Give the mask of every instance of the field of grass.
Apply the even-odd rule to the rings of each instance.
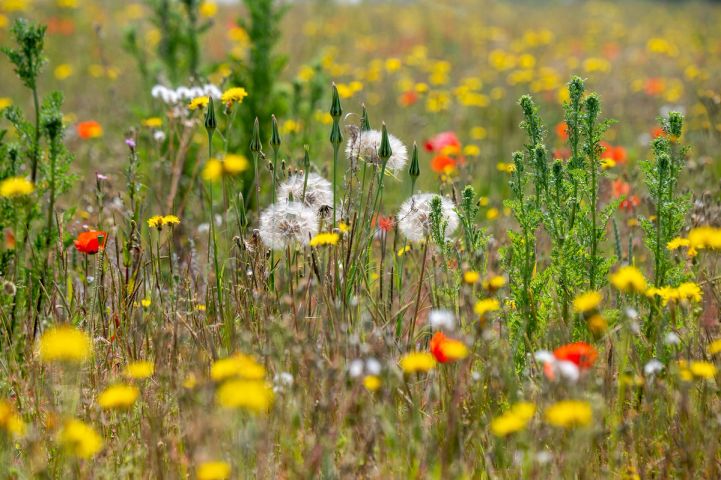
[[[77,478],[229,479],[234,478],[721,478],[721,80],[721,3],[695,1],[414,1],[148,0],[0,0],[0,458],[0,479]]]

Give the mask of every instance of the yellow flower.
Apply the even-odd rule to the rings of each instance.
[[[13,100],[7,97],[0,97],[0,112],[13,104]]]
[[[218,8],[216,2],[205,1],[201,3],[199,8],[199,12],[202,17],[209,18],[214,17],[217,13]]]
[[[708,226],[703,226],[692,229],[689,233],[688,237],[690,249],[697,250],[708,248],[713,249],[721,249],[721,228],[716,228]]]
[[[274,395],[272,390],[264,381],[241,379],[234,379],[226,382],[219,388],[216,394],[216,403],[224,408],[233,409],[243,409],[255,413],[263,413],[267,411],[273,403]]]
[[[205,181],[214,181],[218,180],[221,176],[223,172],[223,167],[222,162],[216,159],[209,159],[206,163],[201,175]]]
[[[223,93],[221,97],[221,101],[226,104],[231,104],[236,103],[240,104],[243,100],[248,94],[244,88],[240,87],[234,87],[227,90]]]
[[[340,221],[338,225],[338,228],[340,232],[344,234],[349,232],[350,230],[350,225],[343,221]]]
[[[159,128],[161,127],[163,122],[161,118],[159,117],[150,117],[142,121],[142,125],[146,127],[153,128]]]
[[[144,308],[148,308],[150,307],[152,302],[150,298],[143,298],[141,301],[141,306]]]
[[[492,420],[490,427],[492,433],[497,436],[502,437],[525,429],[535,413],[536,408],[534,403],[528,402],[519,402],[511,407],[509,410],[502,415]]]
[[[379,377],[375,375],[368,375],[363,378],[363,384],[366,389],[373,392],[378,390],[381,385],[381,381]]]
[[[693,377],[701,379],[711,379],[715,376],[717,371],[716,366],[712,363],[705,361],[691,361],[689,365],[688,364],[688,369],[693,376]]]
[[[140,360],[129,363],[126,367],[124,371],[124,375],[129,378],[134,379],[145,379],[151,377],[154,373],[154,363],[151,361]]]
[[[98,403],[101,408],[106,409],[129,409],[135,402],[140,393],[138,388],[132,385],[118,384],[109,387],[100,394],[98,398]]]
[[[604,333],[608,328],[608,324],[607,320],[601,314],[596,314],[591,316],[588,320],[587,325],[589,329],[592,333],[596,335],[600,335]]]
[[[666,305],[670,302],[675,302],[688,301],[697,303],[701,301],[702,297],[702,292],[698,284],[691,282],[685,282],[677,287],[673,287],[667,286],[659,288],[652,287],[645,292],[648,297],[659,296],[663,301],[663,305]]]
[[[707,350],[708,354],[711,355],[715,355],[720,352],[721,352],[721,339],[716,339],[708,345]]]
[[[463,154],[466,156],[476,156],[480,155],[480,148],[476,145],[470,144],[465,146],[463,150]]]
[[[676,250],[683,247],[689,247],[690,243],[689,239],[680,237],[677,237],[668,242],[666,246],[668,250]]]
[[[413,352],[405,355],[401,358],[400,363],[401,368],[406,374],[421,372],[427,372],[433,368],[436,363],[433,355],[427,352]]]
[[[71,65],[67,64],[59,64],[54,70],[54,75],[56,79],[60,80],[64,80],[70,77],[73,73],[73,69]]]
[[[224,173],[231,175],[236,175],[245,171],[249,168],[249,163],[246,157],[241,155],[231,154],[227,154],[222,161],[222,165]]]
[[[397,252],[397,256],[400,257],[404,255],[410,251],[411,250],[411,246],[410,245],[406,245],[406,246],[400,248]]]
[[[466,271],[463,275],[463,281],[468,284],[473,284],[477,283],[480,279],[480,275],[478,272],[474,271]]]
[[[198,109],[200,108],[204,108],[208,105],[209,101],[209,97],[207,96],[198,96],[200,97],[193,98],[188,105],[189,110],[193,111]]]
[[[614,287],[621,291],[626,292],[643,293],[646,289],[646,281],[642,273],[636,267],[630,266],[625,266],[620,268],[610,276],[610,280]]]
[[[40,339],[39,353],[40,359],[44,362],[59,362],[81,363],[87,360],[92,354],[92,346],[91,341],[86,333],[70,325],[63,325],[50,328],[44,333]]]
[[[616,161],[610,158],[605,158],[601,160],[601,165],[603,170],[607,170],[612,168],[616,166]]]
[[[504,173],[511,173],[515,172],[515,166],[513,163],[499,162],[498,162],[496,166],[497,170]]]
[[[556,427],[569,428],[579,426],[589,426],[592,420],[592,410],[590,405],[587,401],[571,400],[564,400],[556,403],[548,407],[545,411],[545,416],[546,422]]]
[[[31,194],[34,190],[34,186],[32,182],[22,177],[10,177],[0,181],[0,197],[12,198]]]
[[[157,215],[150,217],[147,221],[147,223],[148,227],[153,228],[158,228],[162,227],[163,223],[163,217],[159,215]]]
[[[174,215],[166,215],[162,217],[162,224],[165,225],[172,225],[170,226],[176,225],[180,223],[180,218]]]
[[[323,232],[316,235],[310,240],[309,245],[312,247],[316,247],[326,245],[336,245],[340,239],[339,234],[331,232]]]
[[[17,413],[13,405],[5,400],[0,400],[0,430],[4,430],[12,436],[22,436],[26,430],[25,425],[21,417]]]
[[[486,219],[490,220],[494,220],[498,217],[500,213],[498,209],[496,208],[490,208],[486,213]]]
[[[200,464],[196,471],[196,476],[198,480],[225,480],[229,478],[231,473],[231,467],[227,462],[221,461],[208,461]]]
[[[599,292],[591,291],[592,292],[587,292],[577,296],[573,302],[573,306],[574,310],[578,313],[586,313],[593,310],[596,310],[600,304],[602,300],[602,296]]]
[[[67,450],[69,454],[82,459],[88,459],[93,457],[102,449],[103,441],[96,431],[92,427],[77,419],[68,419],[59,433],[58,438],[59,443]]]
[[[482,285],[484,289],[493,292],[503,287],[506,283],[506,279],[503,276],[495,275],[488,278],[484,281]]]
[[[474,312],[481,317],[483,317],[488,313],[500,310],[500,304],[498,300],[494,298],[485,298],[487,299],[482,299],[477,302],[474,307]]]
[[[185,378],[182,385],[185,389],[192,390],[197,384],[197,379],[194,373],[190,372]]]
[[[252,357],[241,353],[237,353],[229,357],[216,361],[211,365],[210,376],[215,381],[222,381],[234,377],[250,380],[260,380],[264,378],[266,373],[264,367],[256,362]]]

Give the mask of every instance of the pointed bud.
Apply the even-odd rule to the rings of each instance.
[[[329,113],[334,120],[338,120],[342,114],[342,109],[339,96],[338,90],[334,82],[332,88],[332,102]]]
[[[330,143],[335,146],[335,145],[339,145],[343,142],[343,137],[337,120],[334,120],[332,126],[330,137]]]
[[[276,119],[275,115],[272,115],[272,133],[270,141],[270,145],[276,153],[281,144],[281,138],[279,132],[277,119]]]
[[[367,131],[371,130],[371,127],[369,121],[367,110],[365,104],[362,104],[362,114],[361,118],[360,127],[361,131]]]
[[[380,145],[378,151],[378,155],[384,165],[393,153],[391,148],[387,130],[385,123],[382,123],[382,136]]]
[[[418,152],[417,144],[414,142],[412,154],[411,162],[409,170],[409,175],[414,182],[420,175],[420,170]]]
[[[207,131],[209,136],[211,136],[217,127],[217,123],[215,114],[214,103],[212,95],[209,99],[205,116],[205,127]]]
[[[262,149],[262,144],[260,139],[259,126],[259,121],[256,116],[254,123],[252,137],[249,147],[250,151],[254,153],[259,153]]]

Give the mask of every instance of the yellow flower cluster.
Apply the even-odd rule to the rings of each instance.
[[[138,388],[132,385],[118,384],[107,388],[98,396],[98,405],[103,409],[128,409],[133,406],[140,393]]]
[[[679,360],[678,363],[680,378],[685,381],[690,381],[695,379],[704,380],[709,380],[714,378],[717,372],[717,368],[713,363],[706,361],[693,361]]]
[[[266,369],[251,357],[243,354],[238,353],[230,357],[214,362],[211,367],[211,377],[214,381],[223,382],[216,392],[216,403],[224,408],[233,409],[241,409],[258,414],[267,412],[274,400],[274,395],[272,390],[265,380]]]
[[[519,431],[524,430],[535,414],[536,408],[535,404],[528,402],[520,402],[515,404],[506,412],[500,416],[493,419],[490,426],[492,433],[497,436],[504,437],[508,435]]]
[[[180,223],[180,218],[174,215],[167,215],[163,216],[159,215],[156,215],[149,218],[147,222],[148,227],[153,228],[161,229],[163,226],[168,225],[172,226],[176,225]]]
[[[128,378],[139,380],[144,379],[151,377],[154,373],[154,363],[150,361],[144,360],[129,363],[126,367],[124,371],[124,376]]]
[[[12,198],[29,195],[34,191],[34,186],[32,182],[22,177],[11,177],[5,179],[0,182],[0,197]]]
[[[701,301],[702,297],[702,291],[698,284],[691,282],[685,282],[676,287],[667,286],[659,288],[652,287],[645,292],[648,297],[658,296],[663,300],[663,304],[666,305],[670,302],[684,302],[682,301],[697,303]]]
[[[482,318],[487,314],[496,311],[500,310],[500,304],[498,300],[494,298],[485,298],[487,299],[482,299],[477,302],[474,307],[474,312]]]
[[[574,299],[573,304],[574,311],[578,313],[586,313],[592,311],[597,310],[602,300],[602,296],[599,292],[591,291],[579,295]]]
[[[93,427],[77,419],[69,419],[64,424],[58,435],[58,441],[70,455],[83,459],[89,459],[96,455],[103,447],[103,440]]]
[[[697,255],[699,250],[705,249],[716,250],[721,249],[721,228],[706,226],[701,226],[691,230],[686,238],[682,237],[674,238],[666,244],[668,250],[677,250],[681,248],[687,248],[687,256],[692,257]]]

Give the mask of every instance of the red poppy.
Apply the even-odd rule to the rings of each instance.
[[[85,140],[95,138],[102,136],[103,132],[103,128],[98,122],[93,120],[86,121],[80,122],[76,125],[76,129],[77,133],[80,138]]]
[[[425,148],[427,151],[447,154],[460,152],[461,147],[461,143],[455,133],[450,131],[440,133],[429,139],[425,143]]]
[[[594,363],[597,358],[598,354],[594,347],[584,342],[575,342],[557,348],[553,353],[554,357],[559,361],[567,361],[573,363],[581,370],[589,369]]]
[[[638,196],[634,195],[631,195],[625,199],[619,204],[619,208],[624,210],[629,211],[636,207],[640,205],[640,200]]]
[[[372,226],[377,226],[381,230],[385,232],[391,231],[394,227],[394,220],[392,216],[386,216],[379,214],[371,220]]]
[[[419,100],[419,95],[413,90],[408,90],[401,94],[399,101],[402,106],[409,106],[414,104]]]
[[[652,137],[655,138],[661,137],[665,135],[663,128],[657,126],[653,128],[651,132]]]
[[[431,168],[434,172],[439,174],[448,173],[456,168],[457,164],[456,160],[446,155],[437,155],[432,159],[431,164]]]
[[[555,132],[558,137],[562,140],[564,141],[568,139],[568,127],[565,121],[558,123],[555,127]]]
[[[561,160],[570,158],[571,154],[571,152],[569,148],[562,148],[558,149],[554,149],[553,152],[553,158],[556,159]]]
[[[607,142],[603,141],[599,143],[604,149],[601,155],[601,158],[606,158],[614,160],[615,163],[620,164],[625,163],[627,156],[626,150],[621,146],[613,146]]]
[[[465,358],[468,354],[467,348],[461,341],[447,337],[441,332],[441,331],[437,331],[430,340],[430,352],[439,363],[444,363],[451,362]]]
[[[107,239],[107,232],[94,230],[81,232],[73,243],[79,252],[87,254],[95,254],[100,250],[104,249]]]
[[[628,195],[630,192],[631,186],[627,183],[620,179],[617,179],[612,182],[612,192],[614,197],[617,198]]]

